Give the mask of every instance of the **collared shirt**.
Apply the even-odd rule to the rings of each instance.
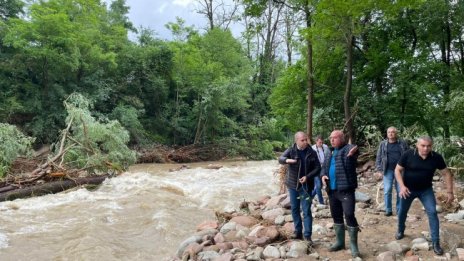
[[[405,186],[412,190],[421,190],[426,189],[432,187],[432,182],[434,173],[437,169],[441,170],[446,168],[446,163],[441,155],[433,151],[424,159],[420,156],[417,150],[410,150],[405,152],[397,164],[404,168],[403,179]]]

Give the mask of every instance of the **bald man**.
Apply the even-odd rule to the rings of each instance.
[[[336,235],[336,241],[329,249],[329,251],[338,251],[345,248],[345,233],[344,216],[345,218],[348,232],[350,236],[350,243],[351,253],[353,257],[359,257],[360,255],[357,242],[359,227],[355,214],[355,190],[357,187],[357,175],[356,171],[357,159],[357,145],[346,144],[343,132],[339,130],[334,130],[330,136],[330,140],[333,150],[331,156],[325,161],[322,176],[322,181],[328,192],[330,209],[334,224],[334,228]]]

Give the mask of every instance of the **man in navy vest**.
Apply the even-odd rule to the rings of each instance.
[[[336,241],[329,249],[329,251],[338,251],[345,248],[345,234],[344,215],[346,222],[348,232],[350,236],[350,243],[351,253],[353,257],[359,257],[360,255],[357,242],[359,227],[355,214],[355,190],[357,187],[357,175],[356,171],[357,159],[357,146],[345,143],[345,138],[343,132],[339,130],[334,130],[330,136],[330,140],[333,150],[331,157],[326,160],[324,164],[324,170],[321,178],[324,185],[328,187],[328,192],[330,209],[334,224],[334,228],[336,236]]]

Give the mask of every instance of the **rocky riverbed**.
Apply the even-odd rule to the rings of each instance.
[[[205,221],[197,226],[197,231],[180,243],[176,253],[172,255],[172,260],[214,260],[218,261],[241,260],[352,260],[349,248],[348,234],[345,242],[348,249],[329,253],[327,249],[335,239],[332,220],[328,206],[318,204],[313,200],[312,210],[313,218],[313,244],[309,245],[306,241],[288,239],[293,232],[293,226],[289,199],[285,193],[271,196],[265,196],[254,202],[238,202],[239,206],[235,212],[216,212],[217,220]],[[356,214],[361,230],[358,241],[361,257],[353,260],[464,260],[463,240],[464,236],[464,204],[462,184],[457,184],[455,191],[457,199],[453,205],[437,205],[440,219],[440,230],[441,244],[445,251],[444,256],[436,256],[431,249],[430,237],[427,217],[419,201],[414,202],[408,214],[405,236],[402,240],[395,240],[394,235],[396,231],[397,221],[396,215],[388,217],[383,214],[383,195],[381,177],[376,177],[366,166],[359,170],[359,187],[356,193]],[[442,180],[437,175],[434,185],[438,202],[442,202],[444,195]]]

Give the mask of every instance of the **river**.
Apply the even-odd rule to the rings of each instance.
[[[170,260],[180,243],[194,232],[197,225],[204,221],[215,219],[214,210],[230,211],[238,208],[239,203],[244,200],[256,200],[265,195],[275,195],[278,191],[278,180],[273,176],[278,167],[277,161],[236,161],[232,162],[213,162],[223,166],[220,170],[204,168],[210,163],[196,163],[188,164],[189,168],[171,172],[170,169],[180,168],[180,164],[140,164],[132,166],[129,171],[111,179],[107,179],[98,189],[90,191],[80,187],[66,192],[0,203],[0,260]]]

